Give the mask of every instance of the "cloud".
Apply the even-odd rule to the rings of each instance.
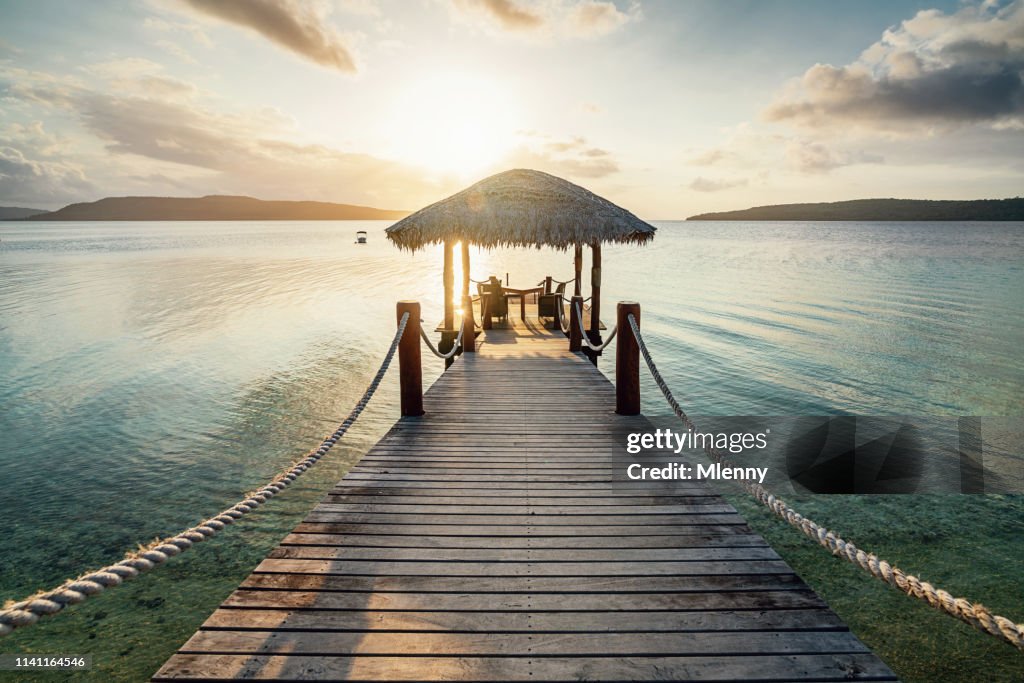
[[[69,147],[70,141],[64,136],[53,134],[46,130],[42,121],[37,120],[26,123],[11,122],[0,131],[0,144],[10,147],[23,149],[28,148],[32,149],[37,157],[56,157],[66,152]]]
[[[146,74],[152,74],[162,71],[162,66],[148,59],[132,57],[116,59],[84,65],[78,68],[83,72],[101,78],[114,78],[118,79],[133,78]]]
[[[712,166],[732,157],[733,154],[721,148],[714,148],[705,151],[691,158],[688,162],[692,165],[701,166]]]
[[[822,144],[813,142],[792,142],[787,147],[787,159],[793,167],[803,172],[817,173],[825,172],[844,165],[840,158]]]
[[[821,63],[810,68],[763,113],[768,121],[782,121],[809,128],[852,126],[893,131],[920,131],[922,126],[944,128],[968,124],[1003,125],[1024,119],[1024,0],[1015,0],[1006,6],[990,2],[971,4],[948,16],[939,10],[925,10],[884,33],[880,41],[866,49],[855,63],[838,67]]]
[[[871,163],[883,163],[884,159],[879,155],[862,151],[853,153],[834,150],[819,142],[809,140],[795,139],[788,142],[786,149],[786,158],[789,166],[803,173],[824,173],[840,167],[856,164]]]
[[[21,54],[21,50],[2,39],[0,39],[0,58],[11,56],[17,56]]]
[[[296,0],[181,0],[194,10],[225,22],[243,27],[255,32],[281,47],[303,58],[329,68],[352,74],[357,73],[357,66],[352,52],[337,31],[327,24],[325,17],[317,11],[318,5]]]
[[[43,208],[47,207],[70,198],[83,198],[94,189],[81,167],[68,162],[31,158],[21,149],[6,145],[4,140],[0,139],[0,203],[24,205]]]
[[[159,39],[154,41],[154,45],[188,65],[198,65],[198,61],[191,55],[191,53],[179,44],[171,40],[165,39]]]
[[[728,179],[722,179],[716,180],[703,177],[697,177],[690,183],[688,187],[693,190],[700,192],[716,192],[737,187],[745,186],[748,184],[748,180],[744,178]]]
[[[369,17],[377,17],[381,16],[381,10],[376,0],[336,0],[336,4],[341,10],[354,15]]]
[[[621,11],[611,2],[602,2],[594,0],[584,0],[571,8],[568,12],[568,28],[577,35],[588,37],[605,35],[614,31],[629,21],[631,16]]]
[[[130,155],[215,172],[214,181],[222,189],[273,197],[334,198],[344,200],[375,200],[390,206],[405,206],[409,195],[428,186],[418,169],[363,154],[345,153],[322,145],[298,144],[274,135],[282,132],[273,128],[262,113],[223,114],[198,105],[174,100],[158,100],[133,97],[114,97],[101,93],[91,93],[78,100],[77,108],[84,125],[116,155]]]
[[[457,20],[487,31],[539,38],[596,38],[612,33],[630,21],[641,17],[640,5],[634,2],[626,13],[622,11],[612,2],[600,0],[551,0],[547,2],[527,2],[520,0],[450,0],[450,6]]]
[[[225,103],[211,93],[192,88],[185,98],[182,93],[191,86],[140,69],[135,80],[121,78],[126,69],[102,66],[89,84],[73,76],[55,77],[0,64],[0,89],[7,85],[9,101],[21,110],[36,111],[70,122],[62,130],[75,130],[74,145],[66,144],[47,158],[43,152],[55,144],[40,127],[11,124],[0,130],[0,145],[3,149],[0,195],[6,202],[51,206],[111,194],[167,192],[175,194],[248,194],[269,198],[315,199],[375,205],[390,208],[411,208],[434,201],[456,188],[447,180],[434,180],[421,168],[364,154],[344,152],[327,146],[293,142],[293,124],[274,109],[224,111]],[[0,112],[0,121],[13,109]]]
[[[525,167],[548,171],[554,174],[582,178],[601,178],[618,172],[620,167],[612,154],[607,150],[590,145],[585,138],[577,136],[562,140],[550,140],[544,135],[534,132],[523,132],[524,143],[512,152],[507,159],[502,162],[506,167]]]
[[[577,136],[568,140],[547,142],[544,146],[549,152],[560,153],[578,150],[586,145],[585,138]]]
[[[537,29],[545,25],[546,21],[540,14],[521,7],[511,0],[454,0],[454,4],[460,11],[468,13],[475,13],[495,23],[505,30],[518,31]]]
[[[174,21],[166,18],[156,17],[147,17],[143,22],[144,28],[153,31],[166,34],[184,34],[190,36],[193,42],[203,47],[208,48],[213,46],[213,42],[200,25],[194,22]]]

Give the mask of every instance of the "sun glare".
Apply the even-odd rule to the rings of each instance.
[[[512,148],[515,141],[516,105],[511,96],[493,81],[463,73],[442,73],[419,79],[400,89],[390,127],[391,157],[438,171],[468,176],[499,160]]]

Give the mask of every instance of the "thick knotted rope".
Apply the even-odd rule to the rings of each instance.
[[[962,620],[984,632],[1007,641],[1019,649],[1024,650],[1024,625],[994,614],[984,606],[953,595],[895,567],[873,554],[863,551],[834,532],[806,518],[758,483],[744,482],[742,487],[764,506],[837,556],[843,558],[868,572],[873,576],[911,596],[921,599],[936,608]],[[634,316],[629,314],[628,320],[641,352],[654,379],[674,413],[689,430],[697,431],[695,425],[682,409],[655,365]],[[726,453],[710,445],[705,445],[704,451],[717,462],[723,462],[728,458]]]
[[[571,328],[571,322],[566,322],[565,317],[562,300],[556,300],[555,305],[558,324],[563,334],[568,335]]]
[[[451,349],[446,353],[441,353],[434,345],[431,341],[427,333],[423,327],[422,320],[419,328],[421,337],[433,354],[439,358],[447,360],[453,357],[461,348],[465,326],[460,324],[458,334]]]
[[[395,335],[380,367],[358,402],[340,426],[305,457],[274,477],[268,484],[248,495],[241,501],[197,525],[172,536],[160,539],[136,551],[127,553],[124,560],[69,580],[54,589],[41,592],[20,601],[7,603],[0,612],[0,636],[9,634],[16,628],[32,625],[42,617],[56,614],[69,605],[80,603],[90,596],[96,595],[162,563],[214,535],[246,514],[254,510],[288,486],[323,457],[357,420],[374,394],[387,371],[409,320],[409,314],[405,313],[400,321]]]
[[[575,306],[581,334],[581,340],[583,345],[595,352],[601,352],[613,341],[617,333],[617,326],[610,332],[608,336],[602,344],[598,345],[593,344],[589,339],[586,331],[583,327],[583,314],[578,304]]]

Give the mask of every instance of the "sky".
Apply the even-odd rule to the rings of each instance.
[[[758,205],[881,197],[964,199],[1020,196],[1024,187],[1024,1],[861,0],[842,2],[775,0],[129,0],[0,0],[0,205],[50,209],[107,196],[241,194],[268,199],[314,199],[413,211],[495,172],[518,167],[541,169],[582,185],[648,219],[667,219]]]

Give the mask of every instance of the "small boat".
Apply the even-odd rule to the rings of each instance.
[[[367,231],[362,231],[357,231],[356,240],[356,244],[367,244]]]

